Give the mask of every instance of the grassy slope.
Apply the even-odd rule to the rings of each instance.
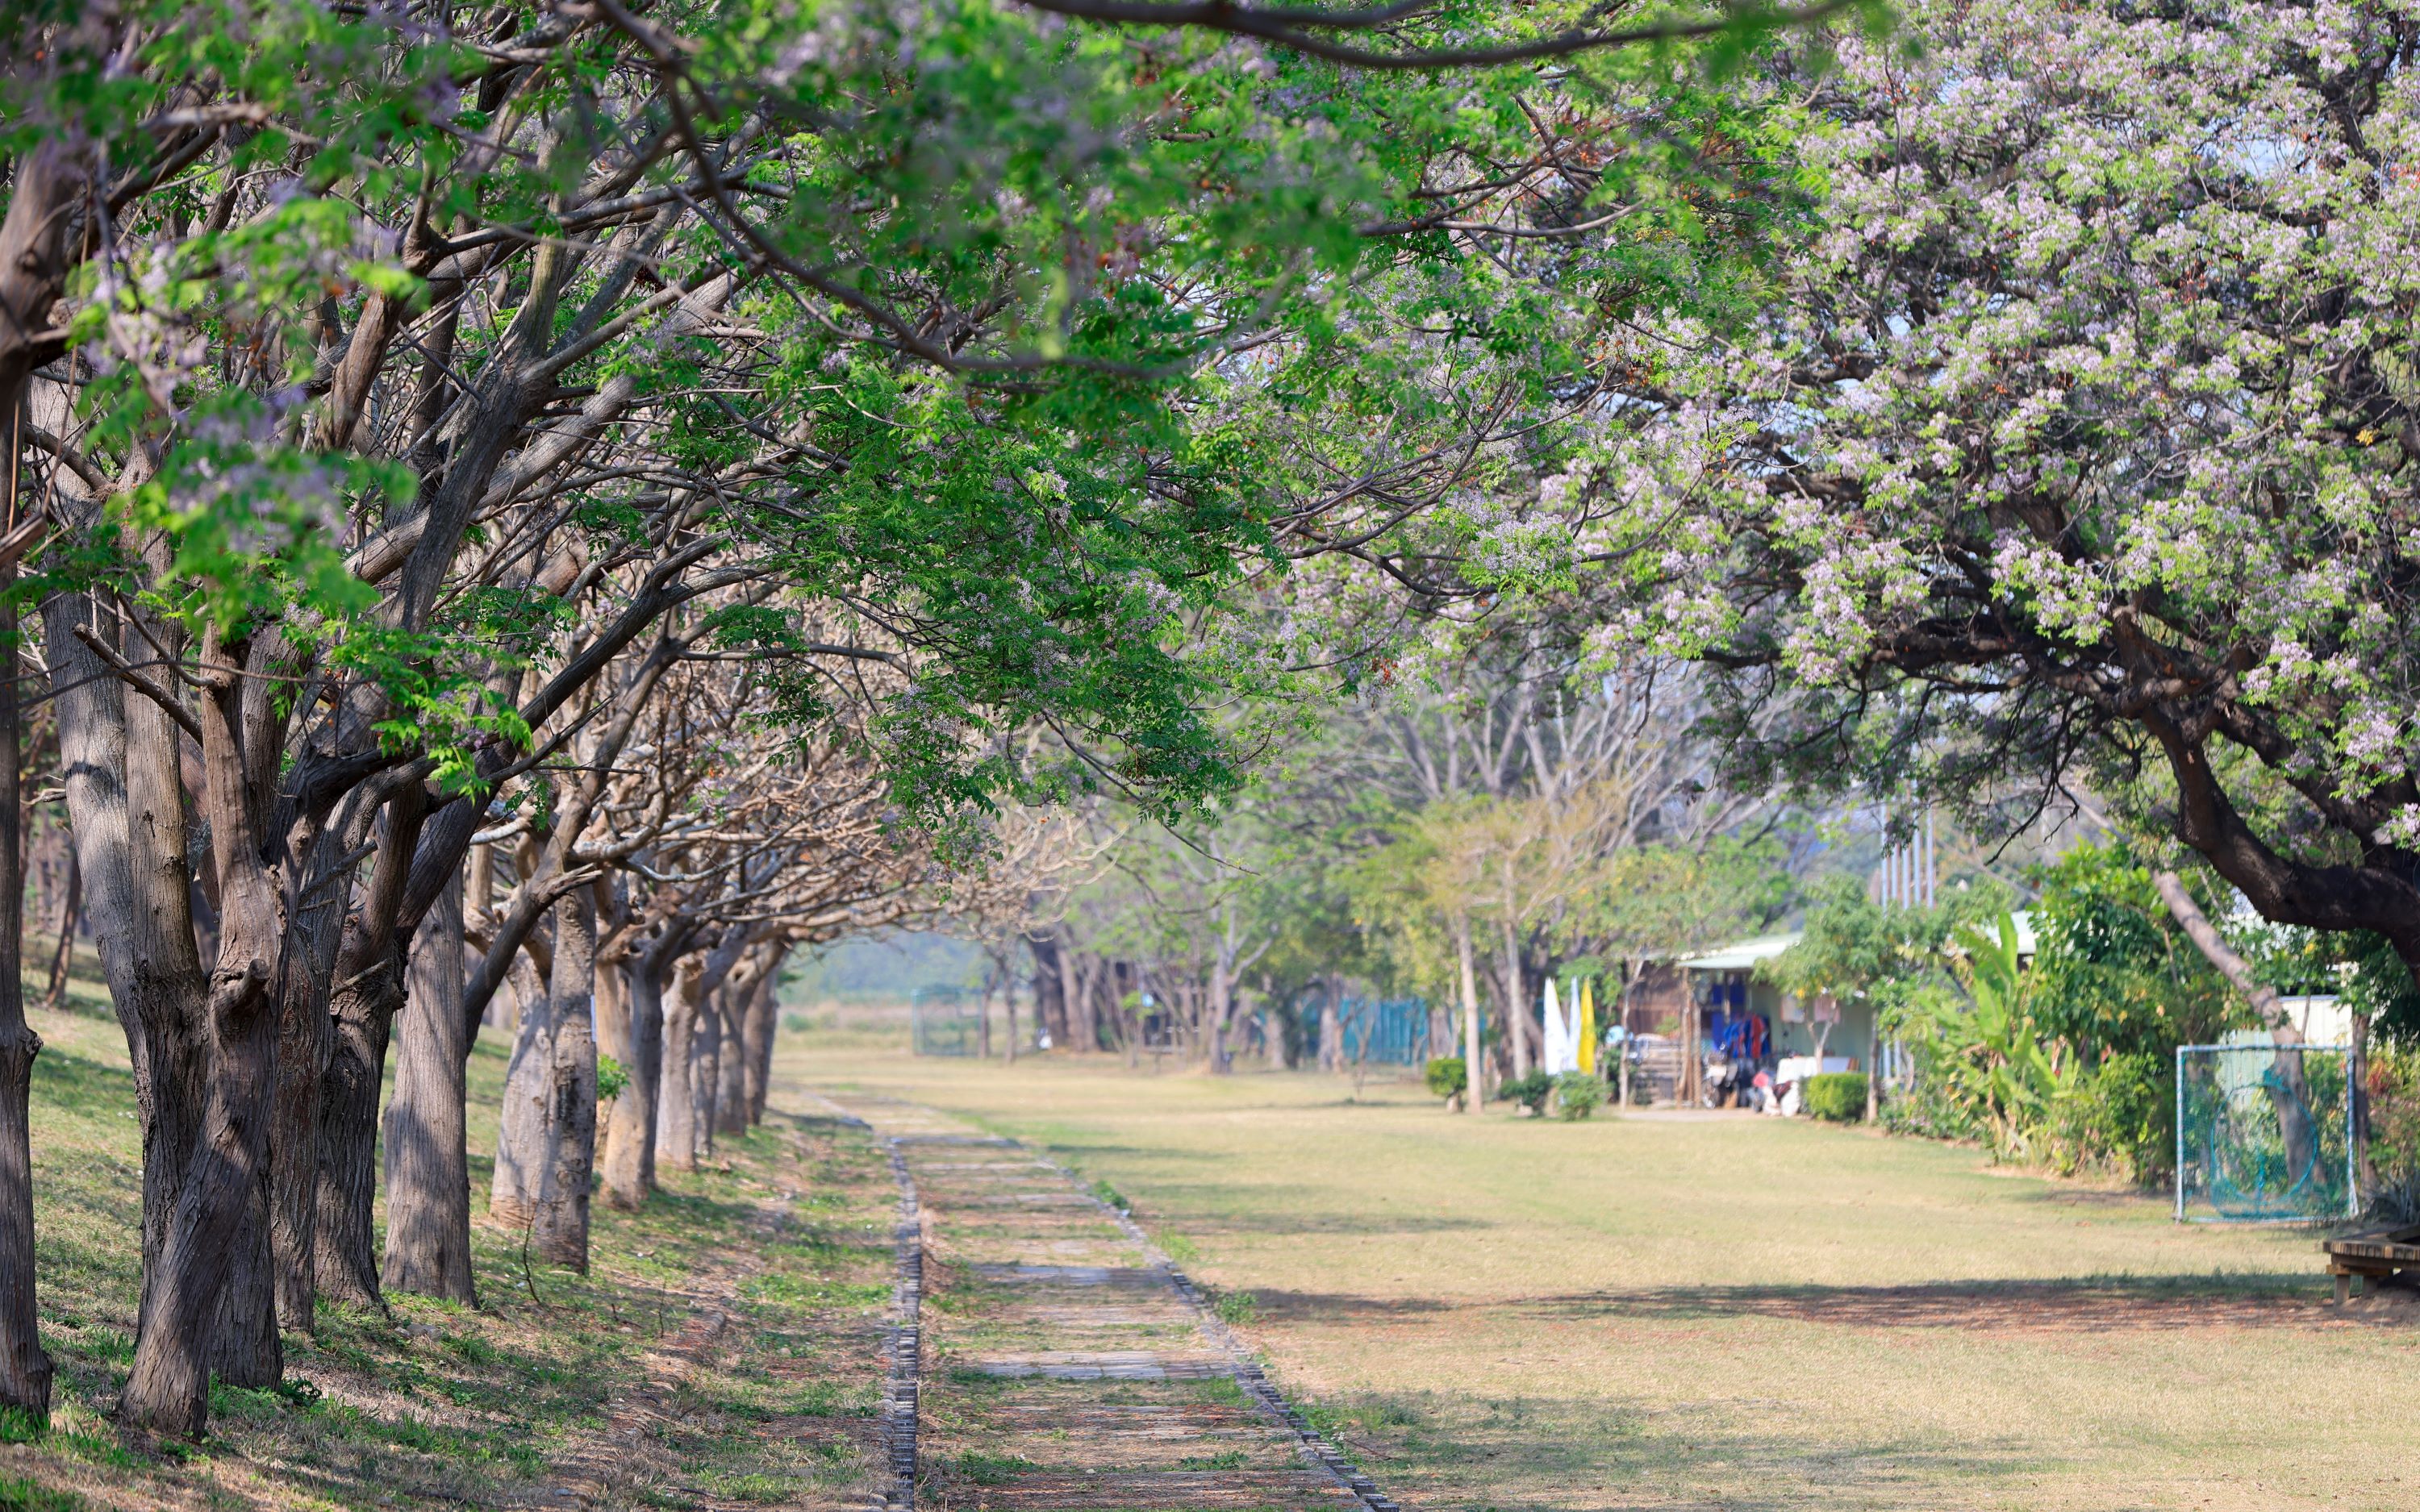
[[[1134,1077],[1105,1064],[934,1062],[852,1047],[828,1058],[832,1083],[915,1097],[1046,1143],[1122,1192],[1206,1281],[1257,1299],[1250,1337],[1366,1451],[1381,1483],[1422,1507],[1750,1506],[1754,1508],[2419,1507],[2420,1325],[2393,1299],[2334,1313],[2309,1233],[2175,1227],[2158,1199],[1990,1171],[1975,1151],[1792,1121],[1615,1119],[1575,1124],[1448,1118],[1414,1088],[1296,1075]]]
[[[40,1443],[0,1447],[0,1512],[12,1507],[357,1507],[568,1504],[556,1490],[568,1486],[606,1506],[690,1505],[706,1493],[721,1504],[859,1505],[870,1480],[881,1323],[891,1296],[893,1185],[868,1138],[814,1114],[783,1064],[767,1127],[723,1146],[724,1167],[666,1179],[670,1191],[636,1216],[597,1206],[592,1274],[522,1265],[519,1233],[476,1230],[480,1310],[398,1296],[392,1319],[336,1312],[313,1338],[288,1335],[289,1386],[282,1393],[217,1390],[212,1440],[196,1449],[153,1457],[123,1448],[104,1415],[129,1364],[138,1265],[139,1139],[123,1041],[97,982],[79,980],[70,1011],[32,1014],[47,1046],[37,1064],[32,1112],[44,1341],[59,1369],[53,1433]],[[493,1030],[483,1036],[472,1067],[474,1212],[484,1207],[505,1047]]]

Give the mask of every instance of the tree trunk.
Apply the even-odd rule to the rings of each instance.
[[[548,1260],[585,1273],[588,1268],[597,1106],[597,1046],[593,1024],[596,913],[593,890],[579,887],[554,904],[555,933],[548,1013],[554,1026],[547,1113],[547,1170],[533,1232],[537,1251]]]
[[[721,1059],[723,1015],[719,998],[720,983],[704,983],[694,1013],[686,1087],[690,1105],[690,1170],[714,1153]]]
[[[23,882],[21,843],[21,724],[16,656],[17,612],[13,600],[14,566],[0,567],[0,1405],[17,1411],[35,1426],[48,1424],[53,1366],[39,1342],[30,1143],[30,1078],[42,1041],[24,1020],[22,963]],[[12,495],[5,524],[15,526],[14,471],[17,456],[13,435],[8,457]],[[13,423],[23,412],[22,399],[12,393],[3,418]]]
[[[1033,985],[1035,1022],[1055,1047],[1074,1048],[1074,1032],[1071,1021],[1069,995],[1065,992],[1058,941],[1048,933],[1032,933],[1022,937],[1034,964]]]
[[[1325,979],[1319,1025],[1319,1069],[1326,1072],[1340,1073],[1345,1069],[1341,1003],[1342,985],[1341,979],[1332,975]]]
[[[78,626],[93,627],[102,642],[117,649],[119,619],[91,595],[58,594],[44,604],[45,644],[58,712],[61,768],[71,835],[95,925],[93,936],[132,1059],[143,1143],[142,1296],[138,1310],[138,1337],[151,1316],[159,1257],[198,1123],[202,1047],[178,1008],[202,990],[202,975],[186,910],[186,823],[165,717],[147,704],[133,707],[107,666],[73,634]]]
[[[383,1124],[388,1222],[383,1285],[396,1290],[476,1304],[472,1255],[465,1079],[470,1045],[462,997],[464,977],[463,886],[458,873],[441,894],[420,929],[411,957],[410,982],[397,1040],[396,1089]]]
[[[1882,1088],[1881,1065],[1882,1042],[1879,1008],[1869,1010],[1869,1030],[1867,1064],[1867,1091],[1865,1118],[1869,1125],[1877,1122],[1880,1115]]]
[[[1222,948],[1214,954],[1209,990],[1209,1013],[1208,1055],[1210,1069],[1214,1074],[1232,1074],[1233,1061],[1230,1041],[1234,1006],[1228,950]]]
[[[1005,1058],[1012,1065],[1016,1060],[1019,1049],[1020,1028],[1015,980],[1013,976],[1002,974],[1001,985],[1006,1033]]]
[[[1510,1043],[1513,1076],[1517,1079],[1528,1076],[1532,1065],[1528,1026],[1529,1014],[1522,964],[1515,929],[1508,915],[1502,924],[1502,974],[1508,1007],[1504,1033]]]
[[[271,1190],[269,1226],[274,1277],[276,1313],[284,1329],[300,1333],[313,1333],[318,1291],[315,1259],[317,1242],[320,1136],[324,1096],[335,1039],[330,1011],[328,962],[308,959],[286,974],[279,1010],[277,1091],[270,1133]],[[309,947],[334,932],[304,926],[306,958],[319,954]],[[314,901],[321,913],[341,915],[342,897],[325,896]]]
[[[2350,1086],[2350,1126],[2349,1134],[2352,1152],[2359,1211],[2366,1213],[2378,1192],[2379,1182],[2370,1147],[2370,1092],[2368,1085],[2370,1014],[2357,1010],[2351,1016],[2351,1044],[2348,1071]]]
[[[717,1132],[721,1134],[743,1135],[750,1126],[747,1084],[750,1058],[746,1039],[746,1025],[761,976],[752,972],[747,979],[727,980],[720,996],[722,1011],[720,1057],[717,1085]]]
[[[406,1002],[404,957],[391,946],[385,960],[334,992],[331,1005],[335,1041],[323,1082],[319,1122],[314,1273],[320,1291],[341,1301],[383,1311],[373,1219],[378,1165],[379,1100],[394,1018]]]
[[[1482,1055],[1481,1028],[1469,917],[1466,912],[1455,915],[1455,933],[1460,987],[1464,1011],[1464,1048],[1466,1080],[1466,1110],[1474,1114],[1483,1111],[1485,1069]]]
[[[1088,1053],[1100,1050],[1099,1019],[1094,980],[1072,945],[1062,945],[1054,953],[1061,978],[1061,990],[1068,1005],[1068,1049]]]
[[[509,1229],[534,1229],[550,1166],[547,1134],[555,1059],[553,1016],[549,994],[538,985],[535,967],[523,950],[509,967],[509,979],[520,1005],[519,1023],[506,1072],[489,1206],[491,1219]]]
[[[24,1020],[23,998],[22,724],[15,600],[0,596],[0,665],[7,671],[0,696],[0,1404],[19,1410],[35,1425],[47,1425],[53,1369],[39,1339],[30,1155],[30,1078],[41,1042]],[[51,311],[64,289],[74,244],[82,239],[80,207],[87,196],[86,152],[63,136],[48,139],[18,158],[8,212],[0,224],[0,425],[7,426],[5,528],[17,528],[24,512],[18,474],[32,373],[56,350],[35,334],[51,329]],[[0,595],[14,589],[14,565],[0,574]],[[53,999],[64,990],[64,965],[54,963]]]
[[[675,969],[670,994],[664,1004],[664,1026],[656,1151],[658,1161],[682,1170],[696,1170],[698,1154],[694,1131],[696,1104],[691,1078],[699,1008],[700,964],[692,957],[684,957]]]
[[[2179,873],[2163,869],[2153,873],[2154,884],[2167,908],[2201,953],[2247,1000],[2254,1012],[2271,1031],[2276,1078],[2263,1081],[2286,1143],[2288,1180],[2298,1182],[2306,1177],[2319,1158],[2318,1134],[2310,1113],[2300,1032],[2285,1011],[2278,991],[2257,980],[2249,964],[2231,948],[2195,903]]]
[[[599,963],[594,974],[595,1034],[598,1057],[610,1057],[627,1071],[631,1056],[631,1011],[627,975],[615,966]]]
[[[606,1200],[618,1210],[636,1211],[653,1190],[659,1101],[665,1057],[666,1031],[661,958],[654,951],[633,952],[628,980],[629,1056],[625,1064],[626,1080],[609,1122],[602,1165]]]
[[[372,1225],[377,1114],[390,1020],[402,994],[400,960],[390,961],[393,923],[419,826],[419,788],[413,784],[381,813],[381,799],[369,788],[358,791],[343,823],[322,829],[311,844],[313,888],[289,931],[280,1028],[278,1117],[271,1131],[273,1252],[277,1260],[278,1313],[287,1329],[310,1332],[318,1292],[381,1311]],[[332,873],[384,821],[386,829],[377,872],[357,917],[349,917],[349,881]]]
[[[286,972],[293,969],[277,887],[269,870],[262,821],[279,768],[283,725],[264,659],[274,640],[226,640],[206,626],[197,665],[205,805],[210,829],[210,864],[217,884],[219,950],[205,997],[187,1006],[206,1027],[209,1044],[200,1135],[163,1246],[151,1323],[140,1340],[119,1411],[130,1425],[195,1435],[205,1428],[210,1371],[248,1385],[274,1381],[280,1369],[268,1256],[269,1133],[277,1090],[275,1064]]]
[[[771,1064],[775,1050],[781,1007],[780,991],[781,971],[789,948],[784,943],[759,980],[750,1000],[744,1034],[746,1068],[745,1098],[748,1122],[751,1126],[763,1123],[768,1098]]]

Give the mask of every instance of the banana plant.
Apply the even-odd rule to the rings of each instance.
[[[1948,1054],[1945,1058],[1958,1079],[1961,1094],[1992,1128],[2003,1149],[2023,1141],[2020,1130],[2038,1117],[2071,1078],[2074,1068],[2055,1065],[2035,1030],[2028,1008],[2033,979],[2021,968],[2018,935],[2013,916],[2002,913],[1993,935],[1965,923],[1953,930],[1952,940],[1961,956],[1959,973],[1970,1001],[1938,1001],[1930,1006],[1931,1026]]]

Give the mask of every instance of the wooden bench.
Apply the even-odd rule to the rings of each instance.
[[[2335,1284],[2335,1300],[2341,1304],[2350,1299],[2351,1282],[2355,1276],[2369,1278],[2371,1285],[2365,1289],[2374,1289],[2376,1281],[2391,1277],[2402,1270],[2420,1271],[2420,1224],[2395,1228],[2375,1230],[2325,1241],[2322,1245]]]

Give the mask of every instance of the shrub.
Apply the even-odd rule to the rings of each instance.
[[[2420,1219],[2420,1051],[2372,1040],[2366,1088],[2370,1106],[2371,1138],[2369,1149],[2377,1185],[2370,1195],[2372,1215],[2401,1223]]]
[[[1507,1082],[1500,1088],[1500,1096],[1509,1101],[1523,1104],[1532,1115],[1543,1115],[1544,1104],[1554,1087],[1554,1080],[1540,1070]]]
[[[2043,1150],[2050,1164],[2064,1175],[2096,1168],[2122,1175],[2141,1186],[2158,1186],[2173,1168],[2174,1113],[2173,1057],[2143,1052],[2107,1056],[2099,1066],[2075,1075],[2051,1101]]]
[[[1868,1097],[1868,1077],[1860,1072],[1834,1072],[1815,1075],[1806,1081],[1802,1101],[1807,1112],[1815,1118],[1837,1122],[1854,1122],[1863,1119]]]
[[[1424,1080],[1427,1089],[1434,1096],[1450,1101],[1462,1097],[1467,1087],[1467,1068],[1464,1057],[1435,1057],[1427,1061],[1424,1070]]]
[[[597,1059],[597,1102],[600,1106],[610,1105],[628,1084],[628,1075],[625,1068],[613,1057],[600,1055]]]
[[[1558,1110],[1563,1120],[1588,1119],[1604,1100],[1604,1083],[1591,1073],[1572,1071],[1558,1077],[1555,1084]]]

